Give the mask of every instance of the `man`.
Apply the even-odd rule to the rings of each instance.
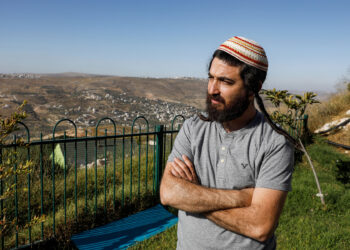
[[[291,189],[291,178],[294,161],[293,156],[293,145],[287,140],[293,140],[285,132],[271,122],[258,93],[266,77],[268,64],[264,49],[254,41],[241,37],[234,37],[224,42],[215,52],[209,66],[209,73],[206,115],[197,115],[185,121],[176,139],[165,169],[160,188],[161,203],[179,209],[178,236],[177,249],[276,249],[274,234],[287,194]],[[264,115],[256,110],[254,106],[255,97]]]

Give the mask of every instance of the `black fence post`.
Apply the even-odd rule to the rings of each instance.
[[[302,135],[301,138],[303,143],[307,144],[311,142],[312,140],[312,134],[308,128],[308,115],[306,114],[304,114],[303,121]]]
[[[159,193],[160,183],[162,175],[163,157],[163,143],[164,125],[157,125],[156,128],[156,192]]]
[[[306,113],[304,116],[303,122],[303,126],[304,130],[308,130],[308,116]]]

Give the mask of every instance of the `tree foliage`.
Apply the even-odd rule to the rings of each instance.
[[[287,108],[286,112],[279,109],[275,111],[271,114],[271,118],[277,123],[283,126],[285,125],[295,129],[296,120],[302,117],[305,113],[307,106],[315,103],[319,103],[319,101],[315,99],[317,95],[312,92],[307,92],[302,95],[294,95],[289,93],[288,90],[276,90],[275,88],[271,90],[262,90],[261,93],[265,95],[265,98],[271,102],[278,109],[283,103]]]
[[[13,197],[15,193],[16,188],[19,189],[14,181],[15,177],[21,175],[30,174],[33,163],[27,160],[25,163],[17,162],[17,151],[10,151],[4,158],[1,154],[0,169],[0,175],[1,187],[0,202],[2,202]],[[2,147],[6,142],[10,134],[18,130],[19,130],[18,125],[27,116],[23,109],[26,104],[25,100],[9,117],[3,118],[0,114],[0,152],[2,155]],[[17,231],[19,229],[16,223],[16,218],[8,219],[6,215],[6,210],[7,208],[3,208],[1,212],[0,223],[0,237],[1,237],[12,231],[15,225]],[[43,221],[44,217],[39,217],[35,216],[22,227],[26,228]],[[22,139],[20,138],[15,142],[20,146],[25,146]]]

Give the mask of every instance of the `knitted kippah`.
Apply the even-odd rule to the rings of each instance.
[[[236,36],[229,39],[220,45],[218,49],[224,51],[229,54],[241,61],[247,64],[257,68],[266,72],[268,68],[268,63],[266,55],[264,49],[256,42],[243,37]]]

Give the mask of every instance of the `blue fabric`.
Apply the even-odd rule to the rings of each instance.
[[[89,249],[124,249],[164,231],[177,223],[177,217],[170,213],[161,205],[156,206],[151,208],[130,216],[97,228],[92,229],[72,236],[72,240],[76,246],[78,248],[82,250]]]

